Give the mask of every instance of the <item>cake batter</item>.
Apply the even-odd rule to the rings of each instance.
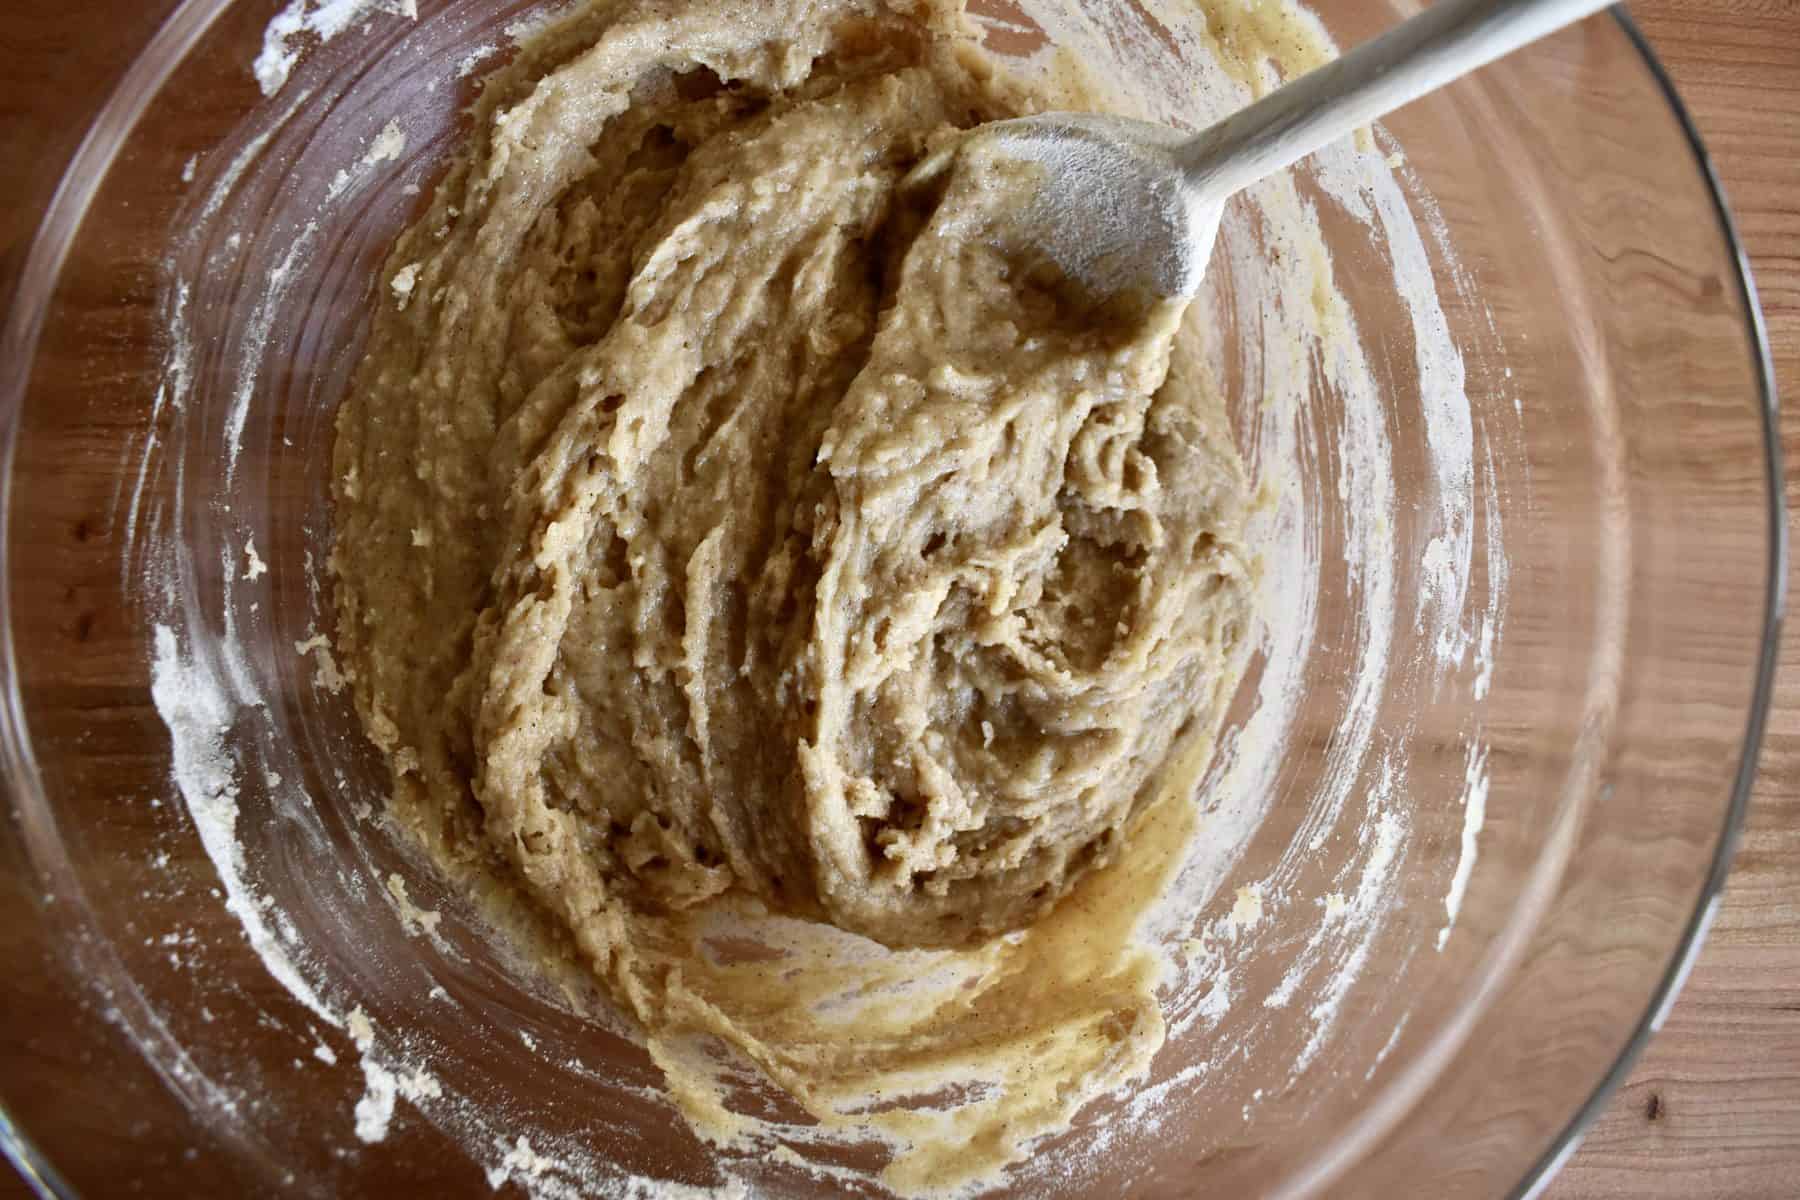
[[[1016,1160],[1033,1137],[1064,1127],[1083,1101],[1141,1071],[1161,1040],[1153,960],[1130,937],[1193,824],[1188,797],[1231,689],[1249,617],[1245,479],[1218,396],[1178,302],[1094,304],[1008,236],[1024,168],[966,152],[936,188],[903,193],[898,182],[923,155],[975,124],[1061,104],[999,81],[955,10],[894,0],[797,0],[752,4],[628,0],[593,4],[541,34],[485,88],[468,146],[390,259],[364,362],[339,415],[335,457],[337,646],[367,730],[393,771],[393,810],[452,871],[495,871],[570,936],[612,997],[641,1024],[683,1107],[716,1140],[741,1135],[744,1122],[704,1086],[687,1034],[720,1036],[825,1123],[873,1130],[892,1146],[888,1183],[908,1192],[954,1185]],[[975,1078],[1004,1085],[950,1113],[863,1103]],[[707,954],[705,941],[727,926],[768,949],[770,961]]]

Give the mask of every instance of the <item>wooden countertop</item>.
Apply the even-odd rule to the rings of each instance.
[[[1716,926],[1668,1023],[1546,1195],[1559,1200],[1593,1197],[1800,1196],[1800,670],[1780,675],[1747,830]],[[1670,70],[1710,147],[1749,251],[1768,324],[1779,385],[1793,403],[1800,398],[1800,0],[1639,0],[1630,8]],[[21,189],[22,164],[67,159],[91,113],[166,5],[131,0],[12,0],[0,41],[0,160],[11,203],[0,204],[0,280],[16,271],[48,185],[37,170]],[[1790,504],[1800,463],[1800,422],[1784,422]],[[1800,621],[1790,621],[1782,661],[1800,664]],[[23,1193],[19,1182],[0,1174],[0,1197]]]
[[[1716,924],[1671,1015],[1605,1113],[1545,1195],[1553,1200],[1599,1197],[1800,1197],[1800,670],[1800,622],[1790,617],[1749,820]],[[1793,0],[1638,0],[1628,5],[1672,76],[1707,142],[1748,250],[1773,349],[1778,387],[1789,406],[1783,429],[1789,507],[1795,507],[1800,431],[1792,406],[1800,402],[1800,4]]]

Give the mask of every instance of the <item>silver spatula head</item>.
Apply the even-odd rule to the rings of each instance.
[[[1020,189],[1018,233],[1074,279],[1104,295],[1139,291],[1154,297],[1183,297],[1198,290],[1228,196],[1381,116],[1563,26],[1608,6],[1607,0],[1439,0],[1424,11],[1342,57],[1277,89],[1195,137],[1144,121],[1088,114],[1053,113],[984,125],[926,159],[907,179],[921,187],[958,163],[1013,161],[1030,168],[1034,185]]]

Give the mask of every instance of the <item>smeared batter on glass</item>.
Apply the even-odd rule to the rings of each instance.
[[[1162,1039],[1156,958],[1131,938],[1192,828],[1189,795],[1234,677],[1250,591],[1241,539],[1247,489],[1218,398],[1178,303],[1093,307],[1008,237],[1019,169],[965,153],[942,185],[916,196],[897,186],[912,164],[962,127],[1059,103],[997,84],[955,13],[897,0],[805,0],[752,4],[600,2],[545,32],[486,87],[469,146],[391,258],[365,361],[340,414],[336,452],[338,645],[368,731],[393,768],[394,810],[454,873],[496,870],[569,933],[613,997],[643,1025],[683,1107],[716,1140],[747,1136],[692,1037],[717,1034],[800,1101],[818,1122],[877,1135],[890,1145],[889,1185],[912,1192],[983,1178],[1145,1066]],[[716,954],[721,937],[758,953]]]

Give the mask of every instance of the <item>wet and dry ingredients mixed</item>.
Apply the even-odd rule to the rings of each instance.
[[[1061,104],[1002,77],[952,7],[895,0],[626,1],[593,3],[537,36],[482,92],[472,134],[423,218],[398,241],[362,368],[339,414],[335,464],[338,639],[364,723],[392,769],[392,810],[457,878],[498,880],[561,930],[645,1039],[695,1126],[721,1143],[753,1135],[692,1038],[719,1037],[830,1128],[886,1141],[890,1186],[923,1191],[995,1172],[1087,1101],[1139,1073],[1162,1040],[1157,957],[1130,936],[1191,829],[1191,783],[1206,758],[1249,621],[1245,475],[1182,303],[1091,304],[1011,235],[1018,169],[971,152],[930,189],[899,187],[912,164],[971,125]],[[870,1104],[966,1084],[955,1105]],[[724,931],[766,951],[721,957],[706,947]]]

